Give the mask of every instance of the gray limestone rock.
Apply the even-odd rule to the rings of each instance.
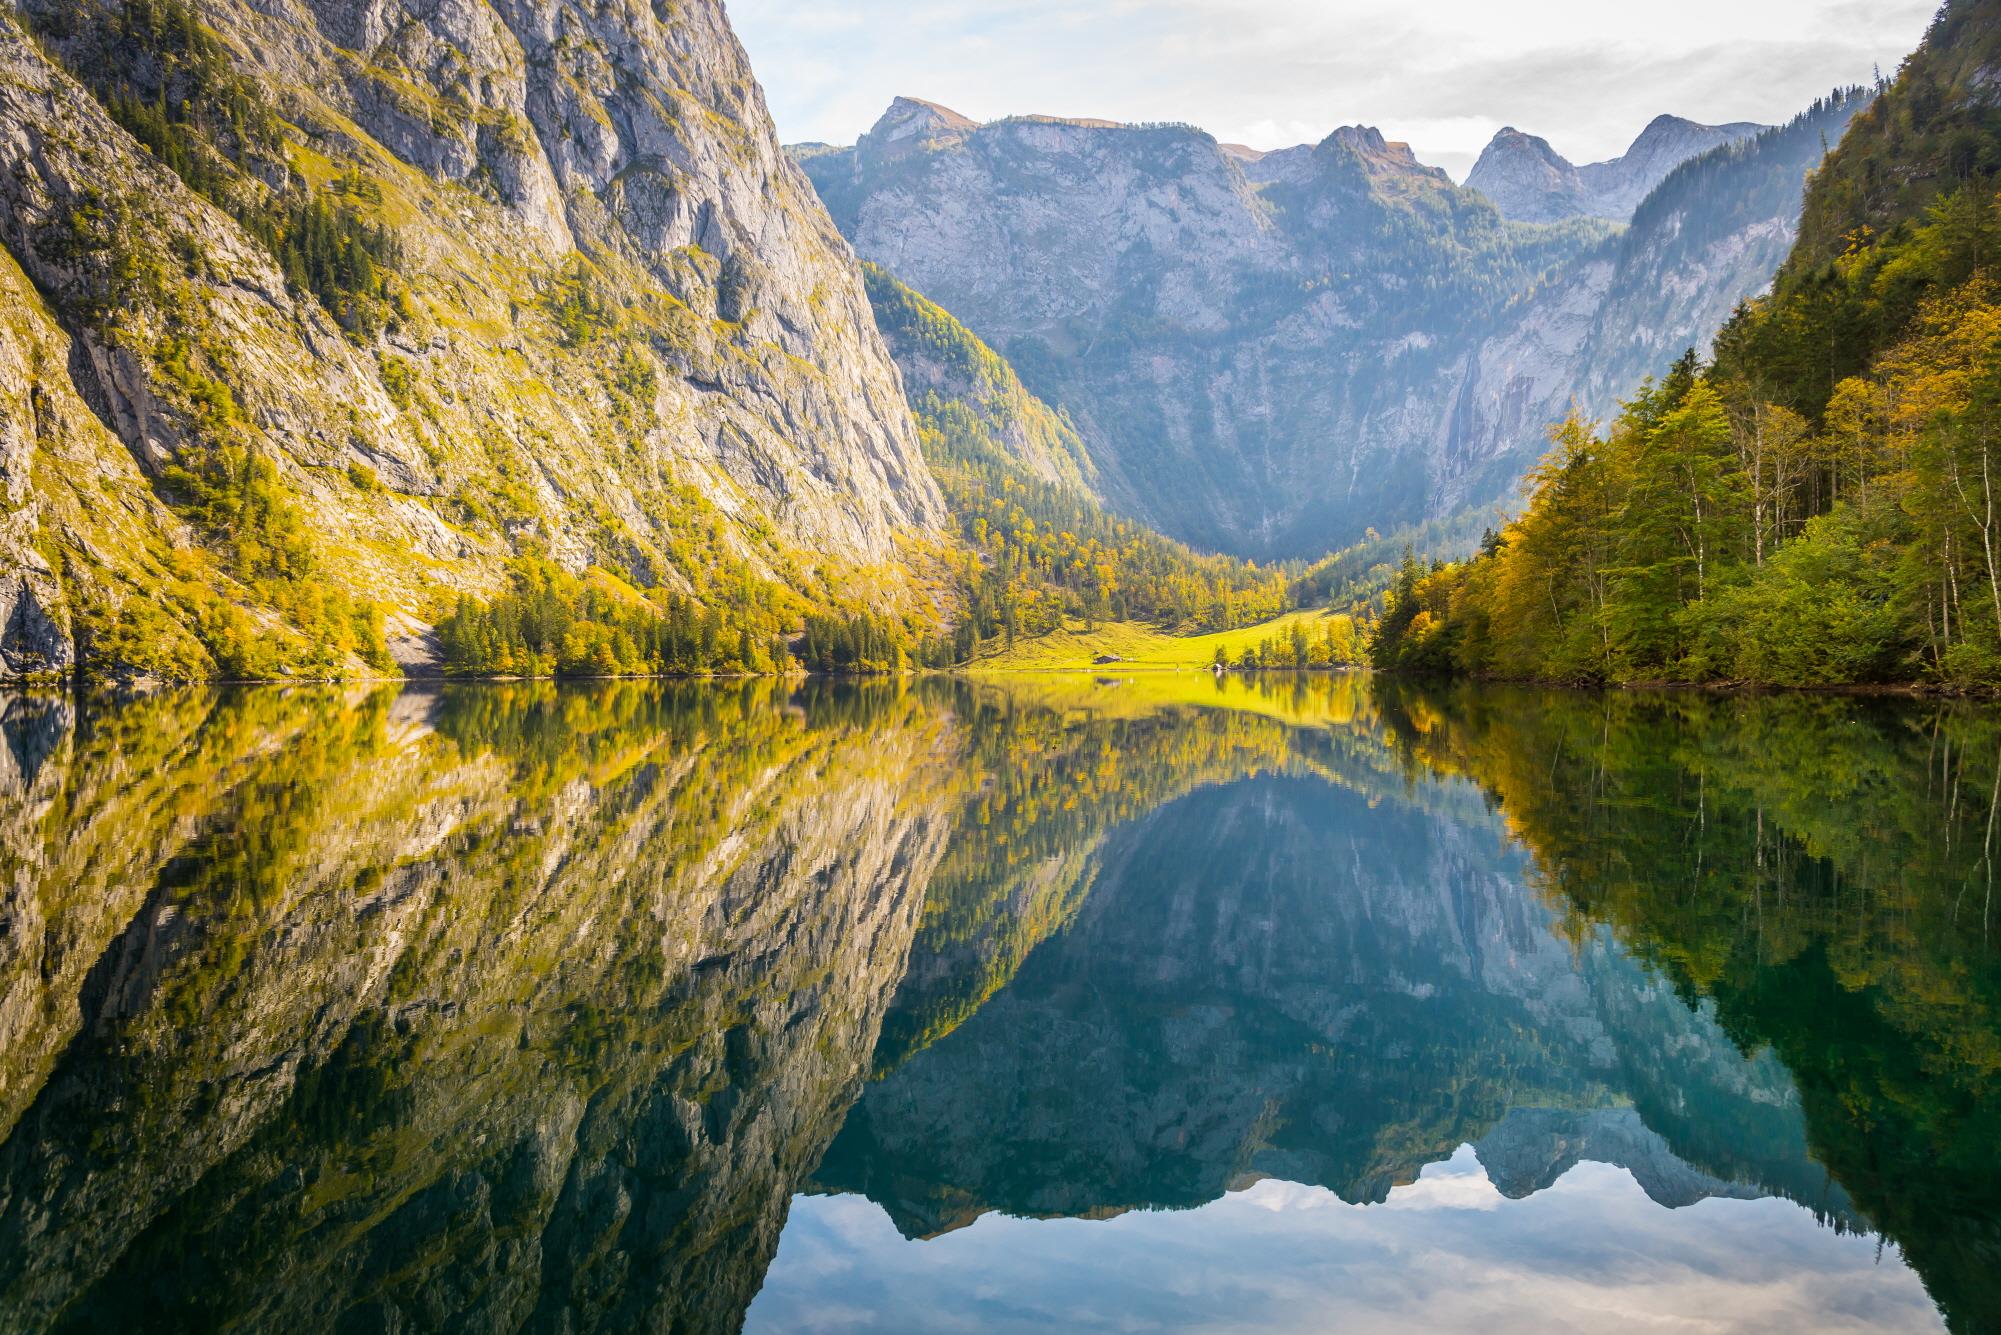
[[[1557,153],[1545,139],[1508,127],[1499,132],[1483,152],[1465,183],[1486,196],[1506,219],[1529,222],[1552,222],[1573,217],[1596,217],[1621,222],[1630,221],[1639,204],[1679,165],[1714,149],[1754,137],[1771,127],[1746,122],[1712,126],[1665,114],[1652,121],[1621,158],[1577,167]]]
[[[1704,347],[1737,303],[1767,285],[1797,218],[1804,171],[1862,103],[1844,102],[1784,130],[1683,166],[1708,172],[1696,190],[1661,179],[1703,145],[1735,142],[1756,126],[1701,127],[1663,118],[1621,162],[1577,171],[1520,137],[1562,188],[1622,200],[1611,216],[1634,218],[1630,231],[1582,217],[1543,227],[1507,221],[1484,199],[1368,127],[1342,127],[1317,144],[1264,153],[1218,142],[1194,127],[1020,117],[981,125],[931,104],[901,98],[852,150],[811,149],[800,160],[856,251],[945,308],[1012,363],[1028,390],[1073,421],[1091,455],[1101,498],[1194,546],[1260,557],[1313,557],[1379,531],[1512,500],[1520,479],[1572,402],[1598,416],[1688,346]]]
[[[394,621],[426,622],[461,592],[492,592],[516,554],[542,551],[574,571],[601,565],[640,587],[697,588],[722,560],[797,586],[863,571],[885,605],[923,597],[900,563],[935,537],[946,519],[893,364],[873,326],[855,259],[775,135],[762,96],[718,0],[606,7],[541,0],[196,0],[227,94],[271,112],[278,145],[224,146],[224,184],[191,189],[110,114],[117,88],[159,79],[160,62],[118,35],[116,7],[28,0],[17,19],[0,15],[0,246],[39,299],[17,314],[53,352],[24,362],[25,387],[54,403],[119,476],[154,494],[105,508],[10,399],[0,405],[14,529],[52,558],[53,585],[0,533],[0,574],[9,590],[0,673],[69,667],[53,638],[71,612],[114,622],[130,596],[157,593],[159,563],[116,554],[187,547],[195,538],[173,516],[182,493],[160,479],[228,442],[269,460],[327,564]],[[397,247],[386,325],[357,325],[304,288],[245,219],[252,204],[315,197],[353,207],[392,230]],[[287,614],[219,575],[216,586],[277,634]],[[582,302],[585,324],[564,324],[565,302]]]

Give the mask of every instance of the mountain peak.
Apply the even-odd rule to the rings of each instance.
[[[1337,128],[1325,138],[1314,152],[1321,155],[1331,150],[1343,150],[1359,162],[1374,175],[1443,175],[1420,163],[1408,143],[1386,140],[1378,128],[1370,126],[1355,125]]]
[[[1759,124],[1742,122],[1719,125],[1708,125],[1670,114],[1663,114],[1653,119],[1635,139],[1623,157],[1601,165],[1610,166],[1619,163],[1628,163],[1664,149],[1673,150],[1686,145],[1701,145],[1701,151],[1759,133],[1768,127]]]
[[[1773,127],[1754,122],[1731,122],[1712,125],[1694,121],[1684,117],[1665,113],[1653,118],[1634,141],[1634,147],[1655,139],[1677,134],[1725,135],[1733,139],[1749,137]]]
[[[1488,147],[1488,152],[1507,152],[1512,151],[1529,153],[1546,160],[1569,165],[1568,160],[1558,153],[1546,139],[1509,126],[1498,132]]]
[[[1662,113],[1649,122],[1635,142],[1643,141],[1650,135],[1654,135],[1678,129],[1703,129],[1698,123],[1671,113]]]
[[[1503,216],[1515,221],[1550,222],[1581,216],[1628,222],[1641,201],[1680,164],[1711,150],[1753,136],[1768,127],[1752,123],[1707,125],[1664,113],[1651,120],[1622,157],[1577,168],[1545,140],[1509,125],[1496,134],[1466,180],[1468,187],[1483,192]]]
[[[1586,212],[1583,187],[1576,167],[1554,150],[1547,140],[1509,126],[1497,133],[1478,159],[1465,185],[1485,195],[1503,216],[1516,221],[1549,222]]]
[[[1339,144],[1359,152],[1372,153],[1383,153],[1388,151],[1387,143],[1379,130],[1370,126],[1354,125],[1339,127],[1329,134],[1323,143]]]
[[[959,138],[979,128],[979,123],[942,105],[922,99],[898,95],[865,137],[880,147],[905,143],[920,144]]]

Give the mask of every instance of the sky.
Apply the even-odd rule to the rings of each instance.
[[[981,120],[1028,113],[1196,123],[1223,140],[1266,149],[1319,140],[1340,124],[1372,124],[1461,179],[1492,134],[1507,124],[1544,137],[1579,164],[1618,156],[1653,116],[1667,112],[1705,122],[1783,121],[1835,86],[1892,74],[1926,28],[1937,0],[1678,0],[1668,7],[1613,0],[956,0],[726,0],[784,140],[850,143],[872,124],[896,94],[927,98]]]

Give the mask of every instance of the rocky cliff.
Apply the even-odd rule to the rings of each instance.
[[[1509,295],[1597,232],[1519,229],[1373,131],[1352,127],[1271,166],[1270,180],[1252,180],[1243,161],[1197,129],[1026,117],[980,126],[904,99],[851,151],[814,154],[804,166],[857,250],[944,307],[1010,360],[1030,391],[1068,413],[1091,449],[1104,497],[1116,507],[1196,546],[1256,555],[1316,553],[1362,527],[1422,511],[1426,482],[1399,459],[1436,432],[1440,388],[1466,337],[1500,319]]]
[[[1485,195],[1507,219],[1529,222],[1551,222],[1581,216],[1628,222],[1641,202],[1680,164],[1720,147],[1753,137],[1769,127],[1746,122],[1711,126],[1664,114],[1650,123],[1622,157],[1578,167],[1557,153],[1546,140],[1508,127],[1499,132],[1482,153],[1465,184]]]
[[[1345,127],[1317,145],[1264,154],[1221,145],[1194,128],[1019,117],[982,126],[928,103],[901,98],[853,149],[802,153],[804,167],[857,251],[944,307],[1009,360],[1029,390],[1070,417],[1090,453],[1102,495],[1112,505],[1196,546],[1256,556],[1314,556],[1364,534],[1505,498],[1573,397],[1600,411],[1631,383],[1621,377],[1642,353],[1705,345],[1730,308],[1768,283],[1797,214],[1803,169],[1796,154],[1720,148],[1701,159],[1734,165],[1678,198],[1676,219],[1643,209],[1629,235],[1584,217],[1543,225],[1516,223],[1372,129]],[[1710,131],[1664,120],[1601,183],[1607,191],[1653,186]],[[1812,133],[1839,132],[1849,108],[1815,116]],[[1724,140],[1756,127],[1721,127]]]
[[[1447,511],[1504,497],[1546,447],[1546,427],[1575,407],[1591,418],[1606,419],[1645,377],[1661,375],[1678,356],[1692,348],[1703,354],[1740,302],[1767,289],[1793,244],[1807,176],[1871,96],[1852,89],[1827,98],[1786,125],[1692,159],[1669,173],[1639,206],[1628,229],[1547,275],[1502,329],[1471,352],[1441,430],[1445,450],[1437,471],[1437,509]]]
[[[305,588],[320,571],[411,634],[457,591],[496,588],[509,558],[526,551],[699,595],[738,572],[811,590],[848,571],[877,570],[883,600],[909,596],[896,559],[943,518],[894,370],[873,329],[856,265],[798,169],[778,147],[761,96],[717,0],[644,8],[501,0],[432,6],[315,0],[31,0],[0,26],[0,462],[6,469],[4,662],[9,671],[62,670],[78,651],[158,669],[212,670],[232,650],[218,624],[246,624],[278,670],[337,669],[368,653],[368,634],[331,636]]]

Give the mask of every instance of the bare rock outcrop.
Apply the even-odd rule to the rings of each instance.
[[[1679,165],[1714,149],[1750,139],[1770,128],[1750,122],[1711,126],[1664,114],[1650,123],[1622,157],[1578,167],[1557,153],[1546,140],[1508,126],[1499,132],[1483,152],[1465,183],[1487,197],[1506,219],[1546,223],[1574,217],[1590,217],[1629,222],[1640,203]]]

